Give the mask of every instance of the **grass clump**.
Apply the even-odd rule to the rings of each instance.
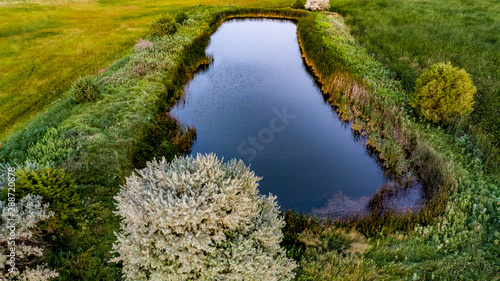
[[[466,71],[457,67],[453,67],[450,63],[439,63],[431,66],[431,68],[423,72],[417,80],[414,93],[412,97],[412,105],[418,109],[419,113],[429,120],[435,123],[442,122],[449,124],[455,118],[461,116],[470,114],[473,110],[474,100],[474,96],[476,89]]]
[[[146,162],[155,159],[153,158],[160,159],[164,157],[169,161],[173,159],[177,156],[181,156],[187,154],[191,151],[191,147],[196,137],[196,129],[193,127],[187,128],[183,128],[179,121],[174,118],[168,113],[163,113],[158,116],[157,120],[146,129],[142,138],[138,140],[134,146],[134,150],[132,154],[133,163],[135,168],[143,168],[146,166]]]
[[[167,15],[164,15],[152,23],[150,27],[153,34],[157,36],[171,35],[175,33],[177,31],[177,27],[173,18]]]
[[[45,135],[32,146],[28,148],[27,153],[27,157],[40,163],[59,163],[67,159],[76,152],[72,147],[73,141],[71,137],[67,136],[64,130],[57,128],[51,127],[45,134]]]
[[[100,93],[100,88],[98,84],[94,78],[87,76],[86,77],[82,77],[75,81],[69,90],[68,95],[77,103],[81,103],[93,101],[99,97]]]
[[[291,7],[295,9],[305,9],[305,0],[296,0],[292,5]]]
[[[341,281],[348,280],[352,281],[363,280],[373,280],[380,279],[375,263],[367,259],[366,260],[352,255],[348,255],[344,256],[335,251],[318,252],[311,249],[306,258],[302,262],[303,273],[296,280],[300,281],[327,280],[337,280]]]
[[[42,203],[49,203],[49,210],[53,211],[55,220],[54,222],[56,226],[60,226],[64,222],[74,218],[75,214],[79,211],[78,207],[79,201],[79,196],[76,191],[76,184],[71,180],[71,176],[61,169],[43,168],[45,169],[31,170],[27,169],[16,172],[16,195],[20,198],[30,194],[42,196]]]
[[[364,257],[370,246],[368,239],[357,231],[333,227],[331,220],[324,220],[311,215],[292,211],[287,211],[284,215],[286,224],[283,230],[284,238],[281,244],[287,251],[287,255],[297,261],[299,266],[295,269],[296,275],[295,280],[303,281],[308,280],[368,280],[379,279],[381,276],[374,262]]]
[[[188,18],[187,14],[185,12],[182,11],[178,12],[175,16],[175,22],[179,24],[183,24]]]

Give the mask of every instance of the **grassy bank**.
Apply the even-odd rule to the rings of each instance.
[[[27,122],[32,117],[48,108],[52,102],[64,97],[64,94],[74,80],[81,76],[98,74],[114,61],[124,56],[137,40],[148,34],[148,25],[161,13],[171,13],[197,5],[200,1],[168,1],[162,0],[126,1],[11,1],[1,0],[0,6],[0,87],[0,141]],[[229,2],[222,0],[202,1],[203,5],[234,5],[252,7],[272,7],[287,6],[290,1],[242,0]]]
[[[419,118],[407,104],[408,93],[392,71],[377,60],[351,37],[342,17],[336,14],[318,14],[301,18],[298,27],[299,38],[304,50],[305,59],[318,77],[323,91],[342,118],[353,122],[352,128],[365,137],[367,145],[374,147],[388,168],[395,170],[398,175],[417,174],[423,184],[428,200],[422,210],[400,214],[376,210],[368,215],[339,220],[319,226],[311,218],[305,219],[292,214],[288,216],[289,225],[298,225],[297,230],[289,229],[290,236],[299,232],[291,249],[301,249],[304,253],[302,267],[304,276],[302,280],[320,280],[310,275],[330,280],[386,279],[425,280],[447,280],[453,278],[463,280],[498,280],[499,258],[498,246],[500,235],[497,225],[500,217],[497,158],[489,158],[488,150],[482,151],[479,147],[469,150],[463,142],[448,131]],[[369,237],[368,241],[358,238],[359,232]]]
[[[458,0],[448,1],[389,1],[385,0],[363,1],[342,0],[332,2],[331,11],[339,12],[346,17],[347,23],[351,26],[353,34],[369,51],[375,54],[378,60],[390,67],[406,91],[412,91],[417,77],[434,63],[450,61],[453,65],[461,67],[471,74],[478,91],[474,113],[470,119],[462,120],[452,132],[458,135],[465,129],[482,134],[489,134],[496,145],[500,144],[500,70],[498,66],[500,62],[500,37],[500,4],[496,1],[487,0],[473,1],[462,1]]]

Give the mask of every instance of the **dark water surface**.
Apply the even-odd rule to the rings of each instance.
[[[198,73],[186,87],[186,99],[170,112],[183,123],[197,128],[197,139],[193,147],[192,154],[213,152],[227,160],[238,158],[251,165],[257,176],[263,177],[259,188],[262,194],[272,193],[278,197],[278,202],[284,209],[293,208],[297,210],[322,214],[333,212],[337,214],[353,213],[365,209],[370,196],[387,180],[374,158],[370,156],[361,142],[355,140],[348,125],[343,124],[324,100],[320,90],[304,66],[297,40],[295,24],[287,21],[246,19],[225,22],[212,36],[206,53],[213,54],[215,62],[205,71]]]

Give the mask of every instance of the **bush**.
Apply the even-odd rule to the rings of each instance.
[[[305,9],[305,1],[303,0],[296,0],[292,5],[291,7],[295,9]]]
[[[159,36],[169,35],[173,34],[177,31],[177,27],[174,21],[170,16],[166,16],[164,15],[159,19],[151,24],[151,29],[153,34]]]
[[[427,119],[435,123],[440,122],[449,123],[456,117],[469,114],[473,111],[474,100],[473,100],[476,89],[466,71],[457,67],[452,67],[450,63],[439,63],[431,66],[431,68],[423,72],[416,82],[415,91],[412,97],[412,104],[419,112],[423,116]]]
[[[292,8],[297,9],[305,9],[305,5],[304,0],[297,0],[293,3]]]
[[[150,70],[146,64],[145,62],[139,62],[137,65],[132,68],[132,70],[134,73],[136,77],[140,77],[146,75]]]
[[[43,203],[49,203],[49,209],[55,213],[54,217],[56,226],[59,226],[61,222],[65,221],[73,217],[76,212],[78,211],[77,206],[79,202],[79,197],[76,191],[76,184],[71,180],[70,176],[61,169],[44,168],[46,169],[32,170],[21,170],[16,172],[16,195],[19,197],[23,197],[29,194],[39,195],[43,197]]]
[[[73,140],[64,134],[64,132],[60,129],[50,128],[45,134],[37,143],[32,146],[28,148],[27,153],[28,158],[42,164],[49,163],[58,163],[67,159],[76,151],[71,147]]]
[[[175,22],[179,23],[180,24],[184,23],[184,21],[188,18],[186,13],[181,11],[182,12],[178,12],[175,17]]]
[[[198,155],[196,159],[189,157],[176,158],[170,165],[165,160],[149,162],[146,168],[127,178],[126,184],[115,198],[118,202],[116,213],[122,217],[121,229],[113,248],[120,256],[114,259],[115,262],[123,261],[123,272],[127,280],[244,280],[250,276],[255,280],[290,280],[293,276],[294,262],[286,257],[286,252],[278,246],[283,236],[281,229],[284,225],[283,219],[278,215],[278,207],[273,196],[259,196],[257,188],[259,179],[240,161],[233,160],[226,165],[212,154],[206,156]]]
[[[162,113],[157,116],[157,120],[146,129],[145,129],[143,134],[133,146],[132,157],[132,161],[135,168],[142,168],[146,167],[146,163],[156,158],[159,159],[164,157],[169,161],[178,156],[182,156],[190,153],[192,144],[193,144],[196,137],[196,130],[194,127],[184,128],[178,120],[173,117],[168,113]]]
[[[14,165],[10,163],[0,163],[0,174],[7,175],[8,172],[17,171],[25,169],[43,169],[48,167],[52,167],[52,163],[48,162],[50,163],[44,162],[46,163],[40,163],[35,160],[31,159],[26,159],[25,162],[19,163],[14,163]],[[7,186],[9,182],[8,177],[2,176],[0,176],[0,189]],[[0,200],[4,199],[4,195],[0,195]]]
[[[326,10],[330,8],[329,1],[330,0],[307,0],[306,4],[305,5],[305,9],[315,11]]]
[[[100,93],[100,88],[96,81],[92,77],[86,76],[87,77],[82,77],[76,80],[73,84],[71,88],[69,89],[68,94],[76,103],[82,103],[95,100],[99,97]]]

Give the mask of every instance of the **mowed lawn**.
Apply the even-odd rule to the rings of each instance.
[[[127,0],[79,1],[58,0],[20,1],[0,0],[0,140],[4,139],[8,134],[19,128],[32,117],[47,108],[54,101],[62,97],[76,78],[87,75],[98,75],[100,69],[105,68],[115,60],[122,57],[134,44],[138,39],[148,34],[148,25],[163,13],[170,13],[174,15],[176,11],[196,5],[231,5],[249,7],[285,7],[290,5],[292,0],[153,0],[131,1]]]

